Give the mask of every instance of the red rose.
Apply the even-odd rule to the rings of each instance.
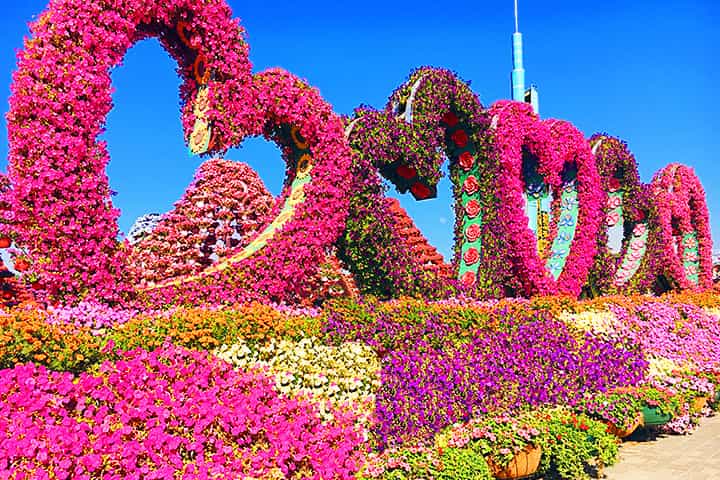
[[[468,217],[472,218],[476,217],[479,213],[481,207],[479,202],[475,199],[471,199],[465,206],[465,212]]]
[[[472,242],[476,241],[479,237],[481,232],[481,227],[477,224],[470,224],[465,231],[465,236],[468,242]]]
[[[410,179],[414,178],[417,174],[416,170],[413,168],[406,165],[401,165],[397,167],[396,172],[399,176],[405,179]]]
[[[475,272],[470,271],[466,271],[461,277],[461,283],[466,287],[470,287],[474,285],[476,281],[476,276]]]
[[[610,196],[608,198],[607,207],[610,209],[614,209],[619,207],[622,206],[622,197]]]
[[[610,227],[611,227],[617,224],[620,220],[620,215],[616,212],[611,212],[607,215],[606,220],[606,224]]]
[[[22,259],[19,259],[14,262],[14,269],[19,272],[22,272],[28,269],[29,265],[30,264],[26,261]]]
[[[618,178],[612,177],[609,182],[609,191],[612,192],[619,190],[620,186],[620,182]]]
[[[460,148],[464,148],[467,144],[469,139],[467,134],[464,130],[460,129],[453,133],[451,137],[454,143]]]
[[[474,166],[475,160],[474,156],[470,152],[466,151],[459,155],[459,165],[463,170],[468,171]]]
[[[421,200],[429,198],[432,192],[431,192],[430,188],[419,182],[417,182],[412,185],[410,189],[412,193],[416,199]]]
[[[453,127],[458,124],[459,120],[457,116],[451,111],[448,111],[442,118],[442,122],[443,122],[448,125],[448,126]]]
[[[463,189],[467,195],[471,195],[477,192],[479,188],[479,184],[476,177],[473,175],[469,175],[465,180],[463,184]]]
[[[479,252],[476,247],[471,247],[464,253],[463,258],[464,262],[468,265],[471,265],[475,263],[479,260]]]
[[[2,236],[1,238],[0,236],[0,248],[6,248],[10,247],[11,243],[11,239],[10,238],[6,236]]]

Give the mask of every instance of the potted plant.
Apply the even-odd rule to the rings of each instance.
[[[437,437],[438,446],[459,447],[470,446],[485,456],[491,471],[495,478],[502,479],[508,479],[519,478],[531,475],[536,472],[539,466],[541,455],[541,449],[536,442],[542,432],[530,414],[512,415],[506,413],[476,419],[464,424],[455,424]]]
[[[470,444],[463,447],[436,447],[422,446],[389,448],[380,453],[372,453],[367,456],[365,463],[357,475],[358,480],[378,479],[383,480],[406,480],[428,478],[433,478],[437,480],[492,480],[493,476],[482,454],[475,451]]]
[[[698,376],[706,380],[712,384],[714,389],[714,394],[710,396],[709,402],[715,409],[720,401],[720,370],[714,369],[705,369],[694,373]]]
[[[587,415],[608,425],[607,430],[620,438],[626,437],[633,433],[640,425],[643,419],[642,413],[643,403],[638,397],[633,394],[615,391],[608,392],[598,392],[586,395],[576,406],[576,410]]]
[[[659,426],[668,423],[680,411],[682,404],[681,398],[678,394],[667,388],[647,386],[642,386],[638,390],[645,404],[643,408],[643,424],[646,426]]]
[[[604,467],[613,464],[617,461],[619,439],[613,434],[608,432],[606,423],[592,418],[582,413],[578,414],[566,408],[560,407],[546,410],[540,414],[543,434],[537,441],[542,448],[543,454],[540,469],[543,475],[564,480],[579,480],[599,477]]]
[[[689,404],[690,411],[695,414],[700,413],[707,403],[715,397],[715,386],[712,382],[698,374],[689,370],[674,370],[669,377],[665,377],[661,379],[662,383],[676,391],[685,397]]]

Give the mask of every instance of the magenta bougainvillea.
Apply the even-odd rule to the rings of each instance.
[[[169,278],[198,273],[219,259],[226,258],[234,251],[241,250],[270,221],[269,214],[275,200],[255,171],[245,164],[217,158],[207,161],[200,166],[192,183],[172,211],[164,215],[152,231],[133,247],[128,259],[132,277],[142,282],[158,282]]]
[[[591,265],[596,248],[596,236],[599,226],[600,209],[604,196],[592,153],[589,146],[580,132],[567,122],[554,120],[540,120],[528,104],[509,101],[498,101],[488,110],[493,119],[493,154],[501,162],[496,181],[504,233],[507,255],[517,270],[512,285],[519,294],[549,294],[561,292],[575,295],[579,294]],[[526,207],[529,202],[527,192],[533,188],[553,192],[544,248],[538,246],[539,234],[528,226]],[[574,230],[563,233],[564,245],[558,246],[555,238],[561,239],[558,228],[563,222]],[[565,261],[564,266],[553,262],[553,256]],[[549,267],[560,266],[552,272]]]
[[[670,164],[655,174],[651,185],[654,214],[657,218],[657,225],[660,248],[658,252],[658,289],[665,290],[673,288],[690,289],[704,289],[712,287],[712,241],[710,233],[709,216],[703,187],[692,169],[681,164]]]
[[[159,2],[143,0],[92,2],[81,0],[57,0],[31,26],[32,36],[18,55],[18,68],[14,75],[8,116],[9,145],[9,176],[13,186],[9,199],[12,206],[17,239],[27,250],[31,260],[30,271],[42,277],[44,285],[50,295],[57,297],[84,295],[116,300],[130,288],[123,278],[125,252],[116,239],[118,210],[113,207],[105,168],[109,159],[105,143],[97,140],[104,128],[106,116],[112,107],[110,71],[121,63],[126,51],[135,43],[147,37],[156,37],[178,63],[178,71],[183,80],[180,93],[183,104],[182,119],[188,137],[195,121],[194,100],[202,86],[209,91],[206,116],[213,125],[218,143],[235,144],[248,133],[254,111],[250,101],[251,77],[243,31],[224,0],[193,2],[174,0]]]
[[[343,229],[348,209],[348,193],[351,189],[351,152],[345,140],[342,121],[316,91],[295,76],[279,69],[272,69],[254,76],[253,87],[254,108],[263,115],[261,134],[282,147],[287,166],[286,184],[271,213],[273,220],[245,249],[196,275],[158,284],[142,290],[142,299],[152,304],[162,304],[178,302],[201,302],[218,303],[269,300],[298,302],[311,295],[318,285],[321,265],[327,261],[327,255]]]

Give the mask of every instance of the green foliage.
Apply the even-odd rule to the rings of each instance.
[[[424,480],[428,479],[443,480],[493,480],[493,476],[483,454],[471,445],[461,448],[441,448],[419,447],[396,449],[388,450],[379,455],[372,456],[369,462],[356,478],[360,480],[378,479],[385,480]]]
[[[607,432],[606,424],[592,419],[584,414],[577,414],[561,408],[547,411],[541,418],[541,422],[545,425],[546,429],[539,442],[543,451],[541,462],[540,471],[550,478],[557,478],[565,480],[578,480],[591,478],[591,473],[599,474],[603,467],[614,464],[617,460],[619,440],[613,435]]]

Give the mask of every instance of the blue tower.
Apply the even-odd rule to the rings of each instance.
[[[511,74],[512,94],[512,100],[523,102],[524,100],[525,88],[525,71],[523,65],[522,35],[519,31],[518,24],[518,7],[517,0],[514,0],[515,28],[513,35],[512,34],[513,49],[512,53],[513,57],[513,69]]]
[[[513,57],[513,68],[511,76],[512,99],[516,101],[530,103],[534,111],[539,114],[539,94],[536,86],[532,85],[526,91],[525,86],[525,72],[523,64],[523,54],[522,35],[519,31],[518,22],[518,1],[514,0],[514,9],[515,29],[512,37],[513,49],[512,53]]]

